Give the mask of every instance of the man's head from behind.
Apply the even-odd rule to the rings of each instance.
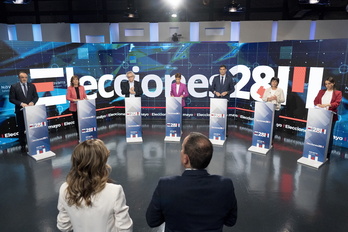
[[[202,169],[206,168],[209,164],[211,160],[213,152],[213,148],[212,144],[208,138],[204,135],[200,133],[196,132],[191,132],[184,140],[182,145],[181,156],[181,160],[183,165],[187,168]]]

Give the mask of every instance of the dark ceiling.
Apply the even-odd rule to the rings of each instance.
[[[0,23],[12,24],[31,23],[57,23],[61,22],[68,23],[127,22],[159,22],[182,21],[198,22],[199,21],[236,21],[259,20],[321,20],[348,19],[348,14],[346,9],[348,0],[330,0],[330,5],[316,5],[300,4],[298,0],[236,0],[241,6],[245,7],[245,11],[237,13],[228,13],[223,9],[229,4],[231,4],[232,0],[182,0],[183,4],[176,20],[170,17],[170,10],[163,0],[31,0],[31,2],[23,5],[15,4],[5,4],[4,0],[0,0]],[[138,18],[129,19],[124,16],[125,12],[129,6],[133,6],[138,12]]]

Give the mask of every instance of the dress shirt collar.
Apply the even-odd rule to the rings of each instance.
[[[206,176],[210,174],[206,171],[208,170],[202,169],[197,170],[188,169],[190,170],[185,170],[182,175],[183,176]]]

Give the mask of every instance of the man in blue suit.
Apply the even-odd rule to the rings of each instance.
[[[227,69],[225,65],[221,65],[219,68],[219,71],[220,75],[216,75],[213,79],[212,86],[211,84],[210,91],[213,92],[215,98],[226,98],[228,101],[230,98],[230,94],[234,92],[234,82],[232,76],[228,75],[227,74]]]
[[[216,175],[210,175],[205,169],[209,164],[211,160],[213,152],[213,147],[209,139],[202,134],[195,132],[191,132],[183,141],[181,153],[181,162],[185,169],[182,176],[162,177],[159,181],[147,210],[146,215],[147,224],[151,227],[156,227],[165,222],[165,232],[176,231],[184,232],[205,231],[215,232],[222,231],[223,225],[230,226],[235,225],[237,217],[237,201],[235,196],[233,183],[231,179]]]
[[[19,82],[10,86],[10,94],[9,99],[11,103],[15,104],[15,108],[16,120],[19,132],[19,140],[21,147],[21,151],[25,151],[26,140],[25,131],[25,125],[23,113],[23,108],[35,105],[38,100],[38,95],[34,84],[28,82],[28,76],[25,72],[21,72],[18,74]]]

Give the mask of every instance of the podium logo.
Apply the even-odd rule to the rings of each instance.
[[[307,127],[307,131],[321,134],[326,134],[326,131],[328,130],[324,129],[315,127],[308,126],[310,127]]]
[[[97,131],[96,127],[91,127],[89,128],[82,128],[81,132],[84,133],[94,132]]]
[[[263,137],[268,138],[270,137],[270,134],[268,133],[256,131],[254,131],[254,135],[259,137]]]
[[[47,123],[45,122],[38,122],[40,123],[35,123],[29,124],[29,129],[33,129],[45,127],[47,126]]]
[[[126,116],[139,116],[142,114],[139,112],[128,112],[127,111]]]
[[[167,127],[180,127],[180,124],[178,123],[167,123],[167,125],[166,123]]]
[[[214,118],[225,118],[225,114],[211,113],[210,116]]]

